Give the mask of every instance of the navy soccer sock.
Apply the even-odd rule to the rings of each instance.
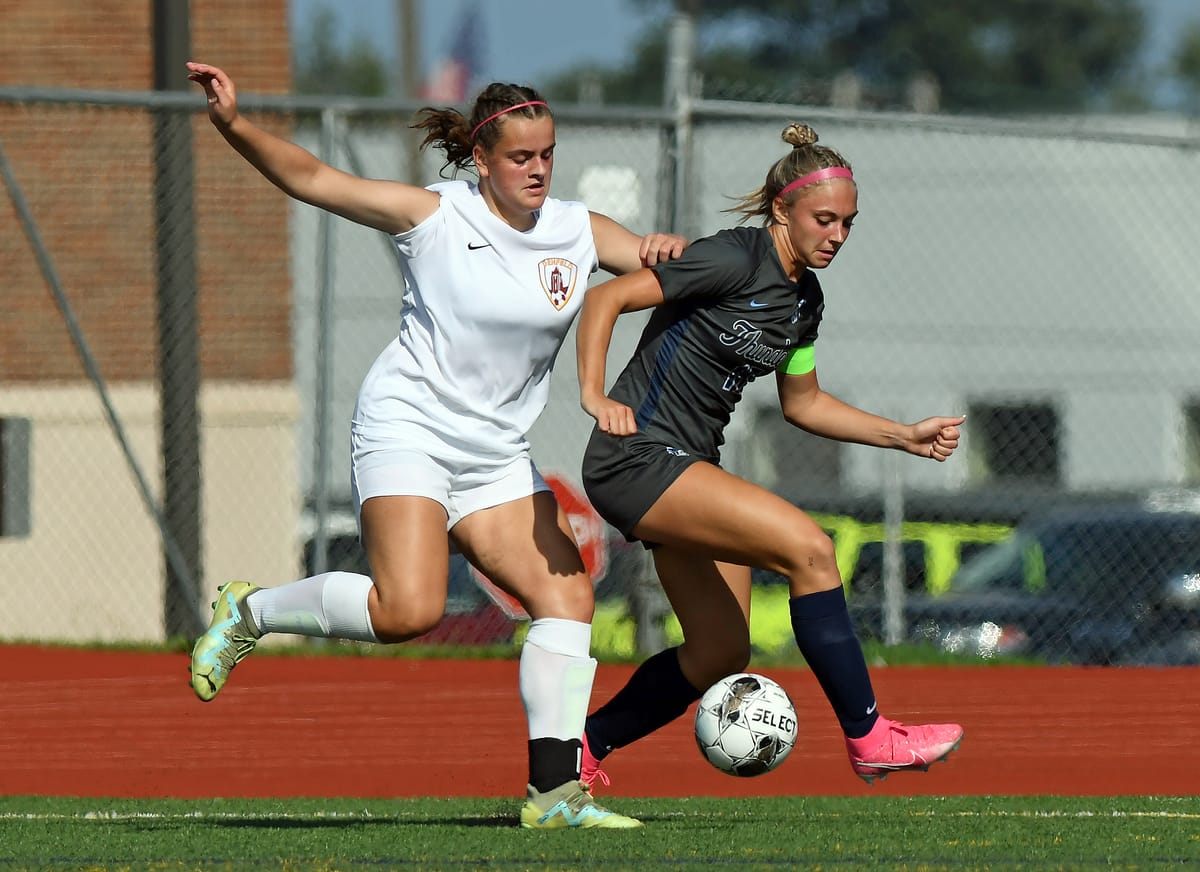
[[[847,608],[843,589],[839,586],[833,589],[791,598],[789,603],[792,625],[798,647],[830,702],[846,736],[850,738],[859,738],[867,734],[878,718],[876,702],[861,645],[855,633]]]
[[[702,695],[684,676],[679,665],[677,648],[670,648],[652,656],[641,664],[623,688],[608,702],[587,718],[585,728],[589,749],[598,761],[616,748],[623,747],[653,732],[683,714]]]

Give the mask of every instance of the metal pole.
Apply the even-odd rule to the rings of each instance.
[[[319,575],[328,569],[328,522],[330,499],[329,495],[330,421],[329,399],[332,376],[332,301],[334,281],[334,261],[331,213],[321,209],[318,228],[318,270],[320,283],[317,296],[315,349],[317,363],[315,393],[314,432],[315,440],[313,479],[313,507],[315,526],[313,541],[312,572]],[[333,109],[326,108],[321,115],[320,158],[332,165],[336,139],[337,117]]]
[[[635,623],[635,647],[640,656],[649,656],[664,650],[668,645],[665,629],[665,620],[673,611],[658,579],[651,551],[643,551],[640,559],[636,577],[632,579],[627,603]]]
[[[902,541],[904,509],[901,457],[898,452],[887,451],[882,455],[885,466],[884,512],[883,575],[883,635],[885,644],[892,646],[900,643],[903,639],[905,584],[905,563]]]
[[[698,0],[679,0],[671,22],[668,38],[668,53],[665,70],[664,99],[666,106],[674,111],[673,129],[668,136],[665,152],[664,181],[668,190],[662,200],[665,213],[660,216],[659,226],[686,235],[692,222],[687,210],[690,206],[687,181],[690,171],[692,128],[691,96],[696,38],[695,13]]]
[[[198,593],[191,578],[202,579],[202,486],[199,413],[200,369],[194,192],[194,161],[190,113],[163,109],[154,115],[154,143],[158,338],[163,488],[163,511],[167,528],[176,542],[191,573],[180,573],[172,561],[167,559],[163,608],[166,636],[195,636],[204,629],[198,613]],[[184,66],[190,54],[189,2],[185,0],[153,0],[154,86],[156,91],[182,91],[190,88]]]
[[[417,98],[420,88],[421,49],[419,12],[415,0],[396,0],[396,19],[399,30],[397,44],[399,55],[397,66],[399,77],[398,96],[402,98]],[[421,131],[408,127],[406,120],[402,135],[408,171],[407,180],[412,184],[421,185],[420,145]]]

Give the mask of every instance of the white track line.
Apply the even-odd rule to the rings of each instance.
[[[377,814],[367,811],[289,813],[229,812],[204,812],[200,811],[173,813],[153,812],[123,812],[104,810],[95,810],[71,814],[47,813],[0,812],[0,820],[51,821],[80,820],[227,820],[239,819],[302,821],[312,819],[411,819],[427,816],[422,814],[404,812]],[[911,817],[1012,818],[1143,818],[1200,820],[1200,812],[1148,811],[1006,811],[1002,810],[982,811],[921,811],[908,812]],[[463,818],[487,820],[505,815],[462,815]],[[834,812],[827,817],[857,817],[861,815]],[[694,816],[687,813],[673,812],[662,817],[681,817]],[[697,816],[711,816],[708,812]]]

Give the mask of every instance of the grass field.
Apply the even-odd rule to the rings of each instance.
[[[840,732],[806,671],[772,666],[772,675],[793,688],[809,749],[763,779],[730,779],[700,764],[687,718],[620,752],[602,801],[647,823],[638,831],[524,831],[517,828],[518,790],[528,773],[522,749],[528,737],[512,689],[517,664],[503,659],[466,661],[324,656],[251,658],[218,704],[201,705],[185,687],[183,654],[0,646],[0,748],[0,870],[201,869],[635,870],[728,867],[740,869],[1049,870],[1200,868],[1200,799],[1193,785],[1200,758],[1194,735],[1196,669],[961,668],[894,665],[874,671],[875,686],[884,699],[919,700],[920,711],[951,712],[968,730],[965,745],[935,771],[865,787],[848,772]],[[626,682],[631,666],[606,664],[597,671],[596,694],[608,696]]]
[[[684,799],[610,799],[611,807],[640,817],[647,826],[637,831],[523,831],[516,826],[517,802],[499,799],[315,800],[119,800],[0,797],[0,869],[242,870],[247,869],[326,870],[391,869],[452,870],[632,870],[731,867],[741,869],[1060,870],[1184,868],[1200,862],[1200,797],[1039,797]]]

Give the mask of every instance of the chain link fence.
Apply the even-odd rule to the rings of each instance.
[[[862,634],[893,642],[920,638],[952,651],[1096,662],[1190,657],[1200,608],[1200,515],[1188,489],[1200,482],[1200,306],[1191,240],[1200,224],[1200,137],[1181,120],[1068,118],[1025,122],[701,100],[682,114],[559,104],[554,195],[583,200],[638,232],[674,228],[692,237],[732,225],[731,198],[761,186],[787,122],[806,121],[854,164],[862,210],[847,248],[822,279],[828,299],[818,364],[823,386],[849,402],[898,419],[967,413],[962,451],[947,465],[813,439],[783,423],[771,383],[753,384],[730,429],[723,463],[813,512],[833,535]],[[0,88],[0,297],[0,572],[8,597],[0,639],[144,642],[193,633],[217,584],[234,577],[274,586],[328,567],[366,571],[349,504],[348,423],[361,376],[397,329],[401,280],[393,250],[384,236],[288,200],[241,160],[210,127],[193,95],[53,91]],[[405,102],[247,97],[241,103],[254,120],[353,173],[427,183],[437,179],[439,153],[415,154]],[[594,635],[599,654],[630,655],[678,637],[643,554],[610,536]],[[538,465],[575,489],[590,421],[578,407],[573,354],[561,356],[550,405],[531,435]],[[452,566],[450,615],[428,641],[504,645],[520,631],[460,561]],[[754,641],[767,651],[790,647],[785,584],[763,572],[755,588]],[[1053,638],[1101,633],[1083,605],[1126,616],[1101,645],[1055,648]],[[631,315],[618,326],[612,370],[632,352],[643,319]],[[1094,532],[1069,536],[1037,516],[1049,512]]]

